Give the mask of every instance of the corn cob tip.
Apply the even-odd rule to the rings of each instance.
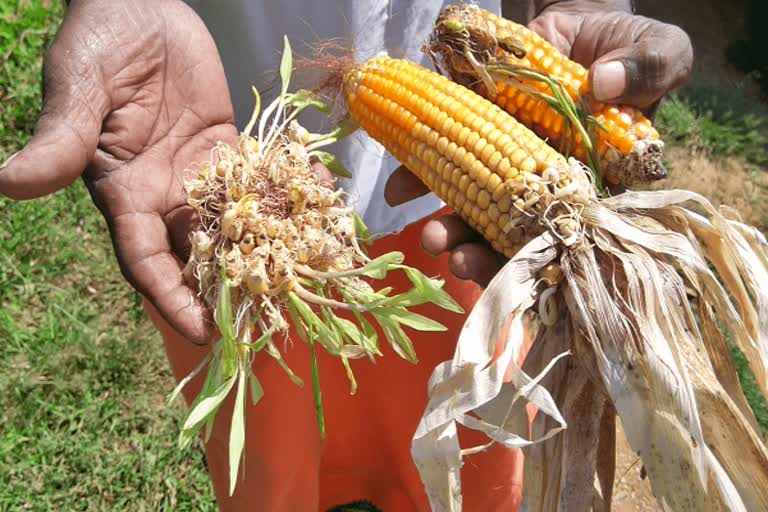
[[[435,21],[434,28],[426,44],[421,49],[430,57],[436,69],[456,82],[484,95],[495,94],[493,83],[482,74],[481,66],[492,62],[499,48],[503,49],[517,58],[522,58],[526,55],[522,42],[512,36],[497,39],[493,26],[483,17],[483,11],[474,4],[447,5],[440,13]]]
[[[622,155],[615,151],[606,151],[602,171],[605,181],[612,185],[631,186],[638,183],[646,183],[663,179],[667,177],[668,173],[663,160],[663,141],[658,140],[637,140],[628,154]]]

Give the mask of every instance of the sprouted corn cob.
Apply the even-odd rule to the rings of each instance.
[[[465,87],[410,62],[381,56],[344,71],[344,92],[352,118],[500,251],[511,258],[485,290],[463,327],[453,360],[438,365],[429,382],[430,400],[413,438],[412,453],[434,511],[461,511],[461,469],[463,456],[500,442],[508,447],[527,447],[523,495],[528,510],[586,510],[602,498],[609,504],[613,485],[612,454],[615,414],[620,417],[630,444],[639,454],[658,501],[668,511],[698,511],[717,503],[723,510],[768,510],[768,452],[760,440],[756,421],[741,391],[722,331],[745,353],[764,396],[768,386],[768,244],[761,232],[712,207],[705,198],[687,191],[627,192],[607,199],[598,192],[593,172],[575,159],[559,155],[502,108]],[[538,313],[541,325],[523,369],[516,363],[524,341],[523,320],[530,310]],[[458,439],[458,424],[488,434],[488,445],[463,448]],[[538,409],[529,437],[526,401]],[[704,215],[683,208],[687,202],[696,203]],[[499,355],[496,343],[502,335],[507,343]],[[557,361],[570,354],[569,364]]]
[[[639,109],[628,106],[603,104],[592,100],[586,101],[590,94],[587,69],[569,59],[536,33],[521,25],[494,15],[472,3],[445,6],[439,16],[425,49],[437,67],[451,78],[492,100],[558,148],[599,169],[601,177],[610,184],[632,185],[636,183],[660,179],[666,176],[662,155],[663,145],[656,130]],[[579,130],[569,117],[572,113],[582,118],[585,130]]]
[[[204,301],[213,309],[221,337],[206,360],[176,388],[169,399],[173,400],[188,381],[208,365],[208,375],[181,432],[180,443],[184,447],[205,427],[209,435],[215,413],[231,390],[237,390],[230,436],[230,493],[234,491],[244,443],[245,398],[249,389],[255,404],[263,392],[251,365],[254,358],[269,355],[282,367],[294,383],[302,386],[302,379],[285,364],[278,344],[292,325],[311,349],[315,398],[320,435],[325,436],[324,422],[315,355],[317,344],[341,359],[354,393],[357,386],[349,360],[380,355],[376,322],[397,354],[414,364],[418,359],[405,328],[426,331],[445,330],[441,324],[408,310],[412,306],[432,302],[449,311],[461,312],[461,308],[442,288],[444,283],[402,264],[403,254],[392,252],[371,260],[363,249],[370,236],[360,218],[344,203],[344,193],[322,182],[310,166],[314,157],[341,173],[347,173],[331,154],[319,150],[349,133],[351,126],[343,121],[337,130],[325,135],[312,134],[298,124],[296,117],[305,108],[329,109],[309,91],[287,92],[293,63],[287,38],[281,68],[282,94],[260,114],[259,93],[254,90],[257,101],[253,118],[234,147],[219,142],[210,161],[189,172],[185,183],[188,200],[200,219],[200,229],[192,234],[192,252],[184,273],[189,280],[197,283]],[[375,290],[370,283],[392,271],[404,271],[415,288],[395,295],[390,288]],[[352,312],[357,323],[335,315],[340,309]]]

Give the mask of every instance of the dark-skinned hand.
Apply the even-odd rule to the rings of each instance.
[[[664,95],[683,84],[692,73],[693,51],[687,34],[678,27],[623,11],[605,11],[605,2],[573,1],[551,2],[528,26],[571,58],[589,69],[591,89],[596,100],[636,106],[651,114],[655,106]],[[455,214],[449,214],[431,221],[425,225],[422,234],[422,245],[427,252],[434,255],[449,253],[450,268],[455,275],[463,279],[472,280],[485,287],[505,262],[504,258],[493,250],[482,238]],[[399,205],[428,193],[425,186],[405,168],[401,166],[387,182],[386,200],[392,205]]]
[[[188,236],[192,220],[191,209],[186,206],[181,174],[190,163],[209,159],[211,147],[219,140],[234,141],[237,135],[224,71],[215,45],[206,27],[193,11],[181,1],[144,0],[128,2],[105,0],[72,0],[55,40],[44,58],[43,108],[33,138],[0,172],[0,193],[15,199],[29,199],[55,192],[82,176],[109,229],[120,268],[127,280],[158,309],[164,318],[188,339],[199,343],[209,340],[213,331],[209,312],[183,280],[181,272],[188,248]]]

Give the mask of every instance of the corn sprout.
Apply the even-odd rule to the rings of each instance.
[[[412,306],[432,302],[449,311],[461,312],[461,308],[443,289],[443,280],[429,278],[415,269],[403,265],[403,255],[394,251],[371,260],[364,249],[371,237],[361,219],[345,203],[344,191],[322,182],[310,165],[315,158],[339,175],[349,175],[338,160],[320,149],[353,131],[354,125],[345,120],[330,134],[311,134],[296,121],[300,113],[309,107],[327,112],[329,108],[309,91],[288,92],[293,59],[287,38],[280,69],[282,88],[280,95],[260,113],[260,96],[254,88],[257,108],[235,148],[219,142],[210,162],[205,162],[195,171],[190,171],[185,184],[189,202],[199,217],[200,229],[191,235],[192,252],[184,274],[199,285],[199,293],[214,313],[221,336],[210,354],[190,376],[181,381],[169,398],[174,400],[184,386],[208,365],[205,381],[182,428],[179,441],[184,448],[203,430],[207,439],[222,401],[232,392],[236,393],[230,433],[230,494],[234,491],[245,443],[246,393],[255,405],[264,392],[251,367],[254,359],[265,354],[275,359],[297,386],[304,383],[285,363],[278,341],[285,338],[291,325],[309,346],[319,435],[326,435],[316,354],[319,346],[340,359],[350,380],[352,394],[357,387],[349,360],[381,355],[377,331],[364,314],[380,325],[385,337],[400,356],[416,364],[416,354],[406,330],[445,330],[441,324],[408,310]],[[383,279],[391,271],[404,271],[414,289],[395,295],[391,289],[373,289],[371,282]],[[354,312],[356,322],[338,316],[338,310]]]

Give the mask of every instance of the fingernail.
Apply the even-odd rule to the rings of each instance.
[[[4,169],[20,152],[21,151],[17,151],[9,157],[6,161],[1,164],[0,165],[0,170]]]
[[[623,63],[619,61],[612,61],[597,66],[594,71],[592,81],[593,94],[596,99],[600,101],[609,101],[618,98],[623,95],[626,88],[627,80],[627,74],[626,69]]]

